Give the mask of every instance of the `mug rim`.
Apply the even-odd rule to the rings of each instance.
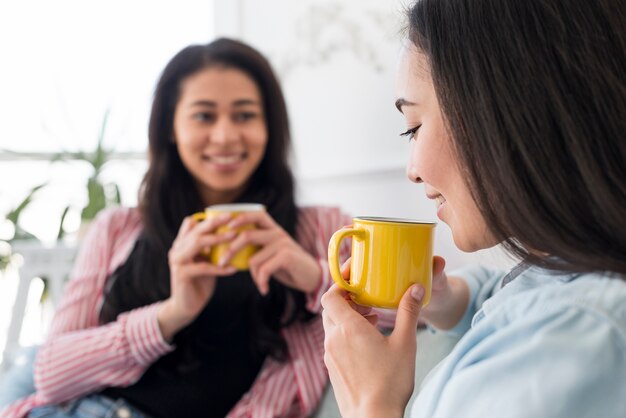
[[[264,211],[266,210],[265,205],[258,203],[230,203],[226,204],[218,204],[209,206],[205,208],[205,212],[215,211],[226,212],[249,212]]]
[[[432,221],[419,220],[404,218],[385,217],[369,216],[357,216],[352,219],[358,221],[370,222],[374,223],[397,224],[423,225],[436,226],[438,222]]]

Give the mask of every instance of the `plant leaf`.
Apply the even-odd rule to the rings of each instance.
[[[58,231],[57,236],[57,240],[61,240],[65,235],[64,222],[71,206],[67,206],[63,211],[61,217]]]
[[[111,184],[114,192],[113,196],[112,203],[117,205],[121,205],[121,195],[120,190],[118,185],[114,183]]]
[[[92,157],[91,162],[96,172],[95,176],[97,176],[103,166],[106,162],[108,158],[109,151],[104,148],[104,140],[110,112],[110,108],[107,108],[104,115],[100,131],[98,136],[98,140],[96,149]]]
[[[16,227],[17,232],[17,227],[20,216],[22,212],[32,201],[34,194],[48,183],[44,183],[31,188],[27,196],[20,202],[16,208],[11,211],[6,215],[6,219],[12,222]]]
[[[9,242],[12,242],[18,240],[29,240],[38,239],[36,236],[20,227],[19,225],[16,225],[15,229],[15,233],[13,237]]]
[[[106,197],[103,185],[97,179],[92,176],[88,180],[87,188],[88,190],[88,203],[85,207],[81,212],[81,220],[90,220],[94,218],[98,212],[106,207]]]

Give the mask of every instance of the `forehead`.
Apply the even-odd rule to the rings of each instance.
[[[247,99],[259,101],[261,96],[259,88],[255,81],[246,73],[238,69],[227,67],[216,66],[203,69],[189,76],[182,81],[180,89],[181,95],[181,101],[186,100],[209,99],[213,101],[225,101]]]
[[[432,87],[432,81],[427,57],[412,44],[408,43],[403,46],[400,55],[396,80],[396,99],[403,98],[408,100],[415,99],[415,95],[421,95]]]

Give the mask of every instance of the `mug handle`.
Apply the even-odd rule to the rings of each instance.
[[[339,249],[341,241],[348,236],[353,236],[362,239],[366,239],[366,231],[358,229],[354,229],[353,227],[346,227],[335,232],[330,239],[328,250],[328,259],[331,276],[334,282],[343,289],[356,295],[361,293],[362,289],[354,286],[346,281],[341,274],[339,262]]]

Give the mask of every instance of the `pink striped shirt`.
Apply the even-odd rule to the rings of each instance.
[[[35,365],[36,393],[11,405],[0,414],[0,418],[25,417],[30,410],[38,406],[57,404],[112,386],[127,386],[136,382],[151,364],[174,348],[163,339],[158,326],[156,315],[160,302],[130,311],[119,316],[116,321],[100,327],[98,319],[106,279],[128,256],[141,229],[141,220],[136,209],[119,208],[104,212],[97,218],[82,244],[67,288],[53,320],[47,340],[40,348]],[[317,406],[327,382],[327,373],[323,360],[323,345],[324,335],[320,316],[305,324],[297,323],[282,330],[289,349],[289,359],[283,363],[267,358],[252,387],[231,410],[227,417],[269,418],[274,417],[301,417],[311,415]],[[329,240],[333,232],[351,223],[351,218],[332,207],[300,208],[296,237],[300,245],[319,262],[322,272],[321,283],[317,291],[307,295],[307,308],[312,312],[319,313],[321,296],[332,284],[327,263],[327,249]],[[350,244],[345,241],[340,254],[343,259],[349,258]]]

